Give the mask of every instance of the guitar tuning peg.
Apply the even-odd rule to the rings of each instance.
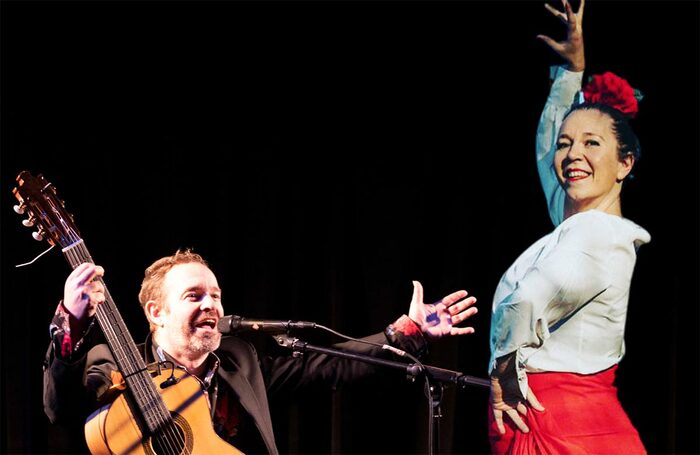
[[[25,210],[23,206],[19,205],[14,205],[13,208],[16,213],[21,215],[25,213]]]
[[[30,217],[30,218],[23,220],[22,221],[22,225],[24,225],[26,227],[30,227],[34,226],[35,222],[35,220],[34,219]]]
[[[38,232],[33,232],[32,235],[33,238],[38,241],[42,241],[43,240],[43,236]]]

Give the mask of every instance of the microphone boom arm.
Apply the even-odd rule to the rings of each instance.
[[[325,354],[350,359],[381,366],[404,370],[409,380],[415,380],[421,373],[425,372],[432,379],[447,383],[453,383],[462,387],[469,385],[476,385],[484,387],[490,387],[490,381],[485,379],[466,375],[460,372],[444,369],[422,364],[406,363],[388,360],[347,351],[313,345],[286,334],[277,334],[273,336],[279,345],[290,349],[297,354],[302,354],[307,351]]]

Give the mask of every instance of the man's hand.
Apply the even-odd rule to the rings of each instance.
[[[87,262],[81,264],[73,270],[66,280],[64,288],[64,293],[63,306],[75,319],[79,324],[95,314],[96,306],[105,301],[104,286],[102,282],[96,278],[104,276],[104,269],[92,263]]]
[[[430,339],[435,339],[450,335],[462,335],[474,333],[474,327],[454,327],[478,312],[474,305],[476,301],[475,297],[467,297],[468,292],[461,290],[450,294],[434,304],[423,304],[423,288],[420,282],[413,280],[414,290],[408,316],[421,327],[422,332]]]

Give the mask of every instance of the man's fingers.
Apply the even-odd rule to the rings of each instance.
[[[468,298],[463,299],[452,304],[448,304],[448,310],[450,314],[455,315],[475,304],[477,299],[472,296]],[[443,299],[443,303],[446,301]],[[465,292],[466,295],[466,291]]]
[[[103,267],[92,264],[92,263],[87,262],[79,265],[73,272],[78,284],[81,286],[89,285],[96,277],[104,276],[105,271]]]
[[[89,280],[89,283],[102,283],[97,279],[103,276],[104,276],[104,268],[100,266],[95,266],[94,271],[91,276]]]
[[[468,319],[479,311],[476,307],[474,307],[452,316],[452,325],[456,325]]]
[[[423,289],[422,284],[418,281],[414,280],[413,282],[413,286],[414,286],[412,299],[417,302],[422,304],[423,300]]]
[[[455,327],[453,326],[450,330],[450,335],[455,336],[465,335],[475,333],[475,329],[472,327]]]
[[[90,301],[98,304],[105,302],[106,299],[104,291],[104,287],[101,282],[96,282],[91,284],[92,288],[89,294]]]
[[[89,283],[93,276],[95,271],[95,267],[89,263],[81,263],[74,271],[74,276],[76,281],[78,285],[83,286]]]

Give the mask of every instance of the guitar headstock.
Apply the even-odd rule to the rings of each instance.
[[[19,214],[28,214],[28,218],[21,222],[26,227],[38,227],[32,235],[38,241],[45,239],[52,245],[58,245],[65,248],[80,240],[80,235],[73,221],[73,215],[66,211],[64,201],[60,200],[53,185],[46,180],[41,173],[35,177],[28,171],[23,171],[16,177],[17,185],[12,191],[19,202],[13,209]]]

